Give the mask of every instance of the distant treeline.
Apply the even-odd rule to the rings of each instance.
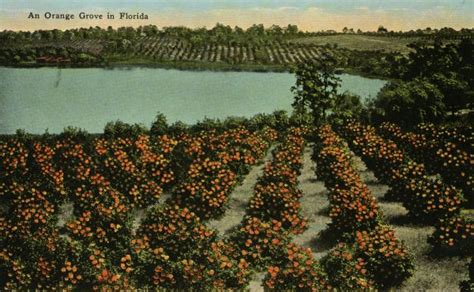
[[[354,73],[382,77],[401,78],[406,55],[400,53],[377,50],[365,51],[348,49],[334,44],[318,45],[314,43],[298,41],[309,37],[340,34],[335,31],[303,32],[296,25],[264,27],[261,23],[245,29],[218,24],[212,28],[162,27],[151,25],[136,27],[104,28],[96,27],[61,30],[38,30],[33,32],[25,31],[0,31],[0,64],[12,66],[41,66],[45,65],[76,66],[104,66],[108,64],[145,65],[175,67],[180,68],[257,70],[261,71],[278,70],[288,70],[300,63],[314,60],[335,59],[337,68]],[[455,30],[451,28],[418,30],[405,32],[393,32],[381,26],[374,32],[364,32],[346,27],[342,29],[342,34],[374,35],[386,37],[415,37],[412,42],[422,42],[425,38],[429,40],[431,46],[442,41],[455,39],[470,40],[474,33],[472,29]],[[420,44],[413,44],[411,50],[415,50]]]
[[[0,49],[0,64],[13,65],[17,64],[36,66],[56,65],[63,66],[73,65],[76,66],[94,66],[104,64],[104,60],[102,56],[97,54],[93,54],[89,51],[78,48],[68,47],[67,46],[61,47],[49,45],[37,47],[13,48],[4,48]]]
[[[0,31],[0,42],[5,43],[16,42],[41,41],[60,41],[64,40],[71,41],[77,39],[91,39],[108,40],[127,39],[131,40],[142,37],[165,36],[178,38],[187,40],[194,44],[204,43],[207,44],[231,44],[235,45],[253,43],[263,43],[267,41],[279,41],[286,40],[297,37],[303,37],[323,35],[346,34],[355,34],[385,36],[402,37],[421,37],[450,39],[471,38],[474,34],[474,29],[464,28],[457,30],[447,27],[439,29],[433,29],[429,28],[406,31],[394,31],[379,25],[378,31],[361,31],[363,30],[344,27],[341,32],[334,30],[327,30],[315,32],[309,32],[300,30],[296,25],[288,25],[283,27],[276,25],[266,27],[262,24],[255,24],[245,29],[241,28],[237,26],[233,27],[218,23],[212,28],[189,28],[181,26],[159,28],[155,25],[140,26],[136,28],[132,27],[122,27],[115,29],[110,26],[107,28],[95,27],[61,30],[55,29],[51,30],[21,31],[17,32],[9,30]]]

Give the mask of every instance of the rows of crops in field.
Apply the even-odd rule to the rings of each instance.
[[[152,136],[142,134],[132,138],[106,137],[84,138],[61,136],[40,139],[6,138],[0,142],[0,195],[2,202],[0,217],[0,289],[48,289],[68,286],[84,289],[117,288],[126,289],[155,287],[208,289],[213,288],[245,288],[257,271],[265,274],[262,285],[270,289],[345,290],[394,287],[402,284],[416,270],[410,251],[386,222],[377,201],[352,165],[355,155],[360,156],[381,182],[390,186],[387,199],[400,201],[408,211],[408,217],[436,227],[429,240],[433,247],[454,253],[472,253],[474,235],[471,222],[460,212],[468,207],[463,198],[466,182],[452,186],[443,173],[436,178],[426,172],[441,172],[433,163],[421,164],[414,152],[407,151],[413,146],[401,138],[395,142],[380,137],[377,131],[389,134],[402,131],[392,125],[384,125],[377,129],[353,122],[333,130],[329,124],[318,129],[292,128],[280,133],[268,127],[254,132],[242,127],[221,131],[206,131],[190,134]],[[321,260],[316,260],[312,250],[294,243],[294,237],[305,232],[310,223],[302,212],[301,198],[305,195],[300,188],[298,179],[303,165],[303,152],[309,137],[314,137],[313,159],[317,165],[314,177],[323,180],[328,192],[330,222],[325,232],[333,238],[334,246]],[[271,145],[275,145],[254,187],[240,223],[225,236],[207,225],[210,220],[223,220],[235,187],[244,180],[249,171],[265,157]],[[468,138],[436,128],[437,140],[424,134],[427,141],[434,141],[443,147],[442,136],[471,153],[465,142]],[[72,204],[72,214],[66,215],[63,208]],[[141,212],[145,215],[139,220],[136,214]],[[457,180],[469,179],[468,173]]]
[[[70,285],[87,288],[109,285],[157,285],[172,287],[178,285],[201,286],[238,286],[238,262],[218,253],[228,254],[214,232],[200,222],[223,213],[231,190],[252,165],[262,158],[275,135],[273,130],[252,133],[244,129],[235,129],[223,133],[205,132],[191,136],[183,135],[172,139],[167,136],[153,137],[142,135],[135,138],[94,139],[90,141],[79,141],[66,137],[45,141],[9,139],[1,144],[1,176],[0,194],[2,198],[1,237],[2,246],[0,267],[2,289],[49,288],[59,285]],[[133,211],[150,208],[138,230],[133,230]],[[61,206],[71,201],[74,210],[72,218],[61,218]],[[159,199],[164,191],[172,191],[169,202],[159,205]],[[157,271],[157,260],[163,260],[169,268],[162,273]],[[222,264],[228,265],[234,278],[228,279],[226,268]],[[204,265],[207,252],[209,262]],[[138,277],[147,277],[143,283]],[[214,265],[216,276],[211,272]],[[200,276],[192,275],[196,271]]]
[[[416,161],[424,164],[428,173],[440,175],[444,182],[454,186],[462,190],[467,204],[471,209],[474,205],[474,157],[472,153],[472,146],[474,142],[472,127],[468,126],[464,128],[462,132],[456,129],[438,128],[431,124],[424,124],[419,126],[415,132],[404,132],[397,125],[390,123],[383,123],[379,129],[380,134],[386,138],[394,141],[412,158]]]
[[[342,54],[338,52],[319,46],[285,42],[271,42],[265,45],[247,45],[249,46],[211,44],[205,45],[194,45],[188,42],[174,38],[168,37],[143,37],[135,42],[134,49],[134,54],[138,56],[148,56],[158,60],[177,61],[193,61],[216,62],[242,63],[289,64],[295,64],[310,59],[319,59],[324,54],[329,53],[334,54]]]
[[[110,54],[114,56],[148,58],[158,62],[212,62],[232,64],[258,64],[279,65],[283,66],[297,64],[307,60],[317,60],[323,57],[332,56],[343,64],[347,63],[350,52],[316,45],[284,42],[274,42],[258,45],[222,45],[216,44],[194,45],[186,40],[163,36],[164,37],[141,37],[136,40],[112,45],[103,41],[91,39],[65,40],[54,42],[40,41],[24,44],[9,44],[4,50],[11,50],[20,55],[26,51],[42,49],[71,49],[92,54],[96,56]],[[55,56],[56,52],[51,51],[48,55]]]
[[[126,49],[118,49],[107,44],[103,41],[91,39],[64,40],[55,42],[39,41],[19,45],[11,44],[7,47],[14,49],[55,48],[70,48],[99,55],[104,52],[104,48],[107,47],[109,53],[130,54],[137,57],[146,57],[151,58],[157,61],[183,61],[206,62],[222,62],[234,64],[243,63],[274,64],[285,65],[301,63],[306,60],[319,59],[324,55],[328,54],[338,58],[346,56],[347,52],[340,50],[334,50],[326,47],[306,44],[283,42],[270,42],[266,44],[256,45],[221,45],[217,44],[195,45],[185,40],[166,36],[156,37],[141,37],[126,45],[131,47]]]
[[[472,194],[472,189],[466,189],[469,193],[463,193],[463,189],[449,184],[448,180],[444,180],[439,176],[431,176],[427,173],[425,164],[416,162],[406,153],[400,149],[396,143],[391,140],[386,140],[378,135],[375,128],[357,123],[349,123],[344,126],[342,130],[348,139],[353,150],[360,155],[368,167],[373,170],[379,180],[391,187],[384,197],[388,200],[401,202],[408,211],[408,215],[415,221],[435,225],[435,232],[429,240],[437,250],[448,250],[454,253],[473,254],[474,236],[473,223],[462,215],[462,210],[469,208],[469,194]],[[460,151],[456,157],[450,157],[449,160],[459,159],[454,165],[461,169],[465,167],[464,171],[472,171],[472,155]],[[461,186],[471,185],[472,174],[466,173],[466,175],[458,175],[457,180]],[[437,163],[433,156],[428,164],[430,169],[435,169]],[[386,124],[380,127],[381,133],[395,126]],[[457,133],[447,134],[449,140],[460,138]],[[444,145],[441,139],[432,140],[428,139],[427,142]],[[443,148],[435,151],[440,154],[439,158],[444,159]],[[460,141],[464,141],[466,137],[462,137]],[[437,170],[442,173],[442,169]]]

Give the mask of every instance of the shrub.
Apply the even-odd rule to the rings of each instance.
[[[136,265],[131,264],[128,266],[136,266],[136,271],[132,273],[140,286],[144,284],[153,285],[170,288],[188,289],[243,288],[248,284],[248,265],[244,258],[238,255],[234,248],[225,242],[217,240],[216,232],[203,225],[198,217],[186,208],[181,209],[176,206],[157,206],[150,210],[137,233],[137,238],[132,241],[133,251],[129,261],[136,261]],[[122,266],[127,270],[127,264]],[[125,262],[129,259],[125,258]]]
[[[278,256],[273,258],[272,265],[268,266],[268,271],[265,277],[264,282],[265,287],[271,290],[283,290],[312,291],[331,290],[332,288],[329,284],[328,277],[321,269],[314,259],[310,249],[305,249],[290,242],[286,247],[282,249]]]
[[[181,209],[177,206],[163,205],[165,206],[155,206],[147,212],[146,216],[137,232],[138,238],[148,238],[151,247],[163,247],[172,260],[175,260],[192,253],[196,250],[210,248],[211,242],[215,241],[216,237],[215,231],[207,228],[200,220],[195,213],[186,208]]]
[[[155,119],[152,124],[150,130],[150,135],[154,136],[158,136],[167,134],[169,128],[165,115],[161,113],[158,113],[155,118]]]
[[[184,123],[180,121],[176,121],[178,122],[175,122],[168,127],[168,130],[169,134],[175,137],[178,137],[188,132],[189,126]]]
[[[438,223],[435,226],[435,232],[428,238],[428,242],[434,246],[435,251],[459,254],[474,254],[474,224],[463,216],[454,216],[440,219]]]
[[[376,200],[371,194],[368,188],[361,180],[356,170],[352,167],[351,156],[346,146],[343,142],[332,130],[329,125],[320,128],[317,132],[318,142],[312,155],[318,166],[316,172],[317,176],[322,179],[329,190],[330,212],[331,222],[329,225],[329,231],[339,239],[349,238],[353,236],[354,231],[371,230],[378,224],[379,220],[378,213],[379,213]]]
[[[265,267],[280,251],[289,241],[288,233],[282,229],[282,223],[275,220],[268,222],[261,221],[260,219],[252,217],[246,217],[236,231],[233,232],[229,238],[236,246],[236,250],[240,251],[242,257],[253,266],[260,269]]]
[[[414,268],[413,261],[411,257],[406,250],[404,244],[397,239],[393,231],[389,228],[383,225],[375,228],[373,231],[368,231],[356,232],[356,238],[354,248],[354,257],[363,259],[366,263],[369,279],[374,281],[375,285],[381,288],[396,286],[400,285],[403,281],[411,276]]]
[[[407,208],[411,217],[426,223],[435,223],[438,219],[459,214],[463,198],[462,194],[456,189],[450,185],[447,185],[438,178],[431,178],[427,176],[424,166],[413,161],[390,140],[386,141],[377,135],[373,127],[365,127],[353,121],[342,127],[355,151],[363,157],[368,167],[374,171],[381,182],[388,184],[391,188],[387,197],[390,199],[401,201],[405,208]]]
[[[354,257],[355,251],[347,243],[340,243],[334,248],[321,261],[324,271],[329,275],[328,280],[331,285],[332,286],[343,291],[358,290],[366,290],[374,287],[375,283],[368,277],[367,262],[361,257],[358,258]]]
[[[104,129],[104,136],[107,138],[116,138],[120,137],[125,138],[135,137],[139,135],[147,133],[147,129],[143,125],[139,124],[135,124],[131,125],[118,120],[114,122],[108,122]]]
[[[253,217],[257,217],[264,221],[269,221],[273,219],[281,222],[284,229],[288,230],[294,234],[298,234],[304,232],[307,227],[307,220],[301,215],[301,204],[299,200],[302,196],[302,191],[281,182],[277,184],[273,183],[265,185],[258,184],[255,186],[254,195],[250,201],[247,213]]]
[[[189,208],[201,218],[206,219],[215,218],[221,216],[225,211],[227,205],[229,193],[237,182],[237,178],[234,172],[231,171],[228,166],[218,161],[212,161],[209,159],[202,160],[198,159],[192,163],[188,171],[188,178],[175,189],[173,193],[173,201],[180,206]]]

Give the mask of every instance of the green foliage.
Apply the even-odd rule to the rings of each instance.
[[[165,114],[159,113],[158,113],[155,118],[155,119],[152,124],[150,130],[150,135],[157,136],[166,134],[168,131],[168,125]]]
[[[174,136],[178,136],[184,134],[188,131],[189,126],[184,123],[180,121],[177,121],[170,125],[168,129],[169,133]]]
[[[272,114],[272,115],[274,119],[274,126],[273,128],[280,132],[285,131],[289,128],[289,122],[290,124],[289,118],[286,111],[282,110],[278,110],[280,111],[274,111]]]
[[[271,114],[266,114],[260,113],[249,119],[248,124],[249,129],[255,131],[260,130],[265,128],[269,128],[281,130],[286,130],[290,122],[288,117],[286,111],[276,111]]]
[[[62,138],[69,138],[76,141],[85,141],[89,135],[87,131],[83,129],[71,126],[67,126],[69,127],[65,127],[63,131],[59,136]]]
[[[192,132],[197,133],[203,131],[210,131],[212,130],[223,131],[223,122],[218,119],[214,119],[206,117],[201,121],[198,121],[196,124],[191,127]]]
[[[35,62],[36,64],[69,65],[85,66],[103,64],[103,57],[89,51],[71,46],[57,47],[57,45],[45,45],[37,47],[30,48],[6,47],[0,48],[0,61],[4,64],[18,64]]]
[[[147,132],[146,128],[142,125],[138,124],[135,124],[131,125],[118,120],[114,122],[108,122],[105,127],[104,130],[104,136],[108,138],[115,138],[120,137],[124,138],[129,137],[136,137],[141,134],[143,134]]]
[[[408,82],[393,82],[386,85],[379,93],[375,102],[375,106],[383,111],[384,119],[397,123],[404,127],[412,127],[420,123],[427,122],[440,122],[444,120],[446,116],[446,107],[444,103],[444,96],[436,86],[424,79],[418,79]]]
[[[403,77],[406,80],[411,80],[420,77],[429,77],[437,73],[442,73],[452,71],[456,72],[462,67],[466,65],[472,66],[472,64],[466,64],[467,58],[462,58],[460,54],[460,47],[455,44],[449,44],[443,46],[441,42],[436,41],[433,47],[425,44],[413,43],[408,46],[414,50],[409,54],[408,59],[407,70]]]
[[[291,88],[295,96],[293,104],[293,107],[296,113],[304,113],[309,111],[313,117],[313,125],[318,126],[326,122],[326,118],[329,110],[331,110],[337,97],[337,89],[340,85],[341,80],[334,75],[334,59],[327,56],[319,63],[313,62],[301,63],[295,71],[296,77],[296,84]]]
[[[21,141],[26,141],[31,139],[32,138],[31,134],[29,134],[26,130],[22,129],[17,129],[15,133],[16,138]]]
[[[330,117],[333,123],[339,123],[345,120],[350,119],[359,119],[360,116],[363,110],[363,107],[360,96],[352,94],[348,92],[344,92],[343,94],[337,95],[334,103],[333,112]]]
[[[468,104],[474,102],[473,98],[474,96],[465,94],[469,87],[468,83],[462,79],[460,75],[454,72],[447,72],[445,73],[437,73],[433,75],[430,79],[431,83],[437,86],[444,96],[444,102],[447,108],[452,109],[464,108]]]
[[[329,254],[322,258],[321,263],[325,272],[330,276],[328,279],[331,286],[339,288],[343,291],[360,290],[371,288],[374,286],[374,282],[368,279],[368,272],[366,267],[367,263],[361,258],[356,258],[353,256],[355,252],[352,246],[342,243],[341,243],[331,250]]]
[[[245,125],[248,123],[248,119],[243,117],[236,117],[230,116],[232,117],[227,117],[223,122],[223,127],[227,130],[232,129],[236,129]]]
[[[312,121],[312,116],[308,113],[299,113],[293,112],[291,116],[290,117],[289,122],[292,128],[293,127],[303,127],[307,126],[308,127],[311,125]]]
[[[412,50],[408,56],[399,55],[392,55],[385,58],[390,76],[404,80],[402,81],[393,81],[382,89],[374,103],[369,106],[364,113],[364,119],[377,123],[383,120],[392,121],[410,129],[420,122],[432,122],[437,123],[446,121],[447,110],[454,111],[469,108],[474,100],[474,94],[472,88],[474,84],[474,67],[472,61],[474,47],[472,40],[464,39],[459,43],[453,43],[444,45],[437,39],[432,46],[425,43],[415,43],[408,45]]]

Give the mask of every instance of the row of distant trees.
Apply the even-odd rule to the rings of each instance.
[[[474,33],[474,29],[464,28],[458,30],[448,27],[446,27],[439,29],[428,27],[424,29],[420,29],[405,31],[398,31],[390,30],[381,24],[376,31],[363,31],[359,29],[355,30],[354,28],[343,27],[342,32],[344,34],[350,34],[381,35],[390,36],[413,37],[423,37],[446,38],[472,37]]]
[[[36,64],[40,63],[47,64],[70,65],[94,65],[103,64],[104,60],[100,55],[96,55],[84,50],[67,47],[63,47],[43,46],[45,47],[29,48],[22,47],[12,48],[0,48],[0,64],[7,65],[27,64],[29,63]]]
[[[111,40],[122,39],[127,39],[132,40],[139,37],[148,36],[162,36],[164,35],[187,39],[193,42],[197,42],[204,41],[208,42],[227,43],[233,42],[238,43],[255,39],[281,40],[295,37],[320,35],[337,34],[338,32],[334,30],[328,30],[316,32],[303,32],[295,25],[290,24],[286,26],[273,25],[267,28],[262,24],[254,24],[246,29],[236,26],[232,27],[228,25],[218,23],[213,27],[208,29],[204,27],[198,28],[189,28],[180,26],[159,28],[155,25],[150,25],[135,27],[120,27],[115,29],[110,26],[108,28],[94,27],[63,30],[54,29],[52,30],[20,31],[18,32],[6,30],[0,32],[0,42],[50,41],[67,41],[89,39]],[[444,38],[449,38],[465,36],[473,36],[474,30],[465,28],[458,30],[452,28],[446,27],[439,29],[433,29],[429,28],[406,31],[397,31],[390,30],[381,25],[376,31],[364,31],[357,29],[344,27],[341,33],[348,34],[372,34],[394,36],[404,36],[408,37],[417,36],[436,36]]]
[[[140,26],[136,28],[132,27],[122,27],[115,29],[110,26],[108,28],[94,27],[63,30],[53,29],[54,30],[20,31],[18,32],[6,30],[0,33],[0,41],[8,42],[19,41],[36,41],[40,40],[47,41],[59,41],[63,40],[70,41],[77,39],[97,39],[104,40],[127,39],[133,39],[146,36],[169,36],[187,39],[198,38],[209,38],[218,41],[226,42],[243,37],[290,37],[305,34],[295,25],[288,25],[284,27],[275,25],[265,28],[263,24],[255,24],[246,29],[241,28],[237,26],[233,27],[218,23],[211,29],[203,28],[189,28],[181,26],[171,27],[164,27],[160,29],[155,25]]]

